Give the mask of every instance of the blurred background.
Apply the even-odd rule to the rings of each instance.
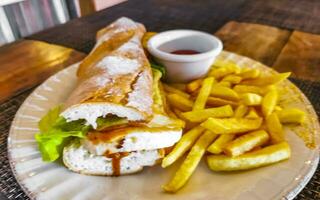
[[[126,0],[0,0],[0,46],[7,43],[12,42],[22,37],[25,37],[34,33],[68,21],[74,18],[87,15],[91,13],[116,5]]]

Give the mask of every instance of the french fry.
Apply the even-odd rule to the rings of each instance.
[[[178,116],[177,117],[185,122],[185,126],[184,130],[186,131],[191,129],[197,126],[198,124],[199,123],[195,123],[191,122],[185,118],[182,114],[183,112],[175,108],[173,109],[174,113]]]
[[[199,92],[197,97],[193,105],[193,111],[204,109],[206,104],[207,98],[209,97],[212,87],[214,80],[214,78],[212,77],[210,77],[203,80],[202,85]]]
[[[279,143],[284,141],[284,134],[282,126],[280,122],[277,114],[275,113],[273,113],[266,118],[266,123],[269,135],[270,135],[270,140],[272,144],[274,144]]]
[[[177,89],[185,92],[186,90],[186,84],[178,83],[173,83],[169,85]]]
[[[269,91],[263,98],[261,106],[263,115],[266,117],[270,115],[273,111],[278,101],[278,92],[275,88],[274,90]]]
[[[237,75],[241,77],[242,77],[243,81],[245,79],[251,79],[258,78],[260,75],[260,71],[257,69],[249,69],[244,71],[243,71],[239,74]]]
[[[260,117],[255,109],[256,108],[251,107],[249,110],[248,114],[244,117],[246,118],[251,119],[256,119]]]
[[[306,117],[304,112],[302,110],[295,108],[285,108],[287,109],[283,109],[277,112],[276,112],[281,123],[295,123],[300,124],[304,122]]]
[[[257,86],[245,85],[235,85],[233,88],[234,91],[240,94],[243,93],[252,93],[261,94],[261,88]]]
[[[189,99],[190,97],[190,95],[184,92],[169,85],[165,84],[163,84],[163,87],[166,92],[170,93],[177,94],[184,97],[184,98]]]
[[[212,68],[208,74],[208,76],[212,76],[216,78],[217,79],[219,79],[227,75],[232,74],[236,74],[240,73],[241,69],[241,68],[234,63],[230,61],[228,61],[216,60],[213,65],[218,67],[212,67]]]
[[[163,186],[163,189],[167,192],[175,192],[177,191],[184,186],[195,170],[204,154],[208,146],[217,136],[218,135],[214,134],[207,130],[204,133],[197,141],[193,147],[191,149],[186,158],[170,182]]]
[[[229,82],[233,84],[237,84],[241,82],[242,78],[242,77],[232,74],[230,75],[228,75],[224,77],[221,81],[224,82]]]
[[[262,97],[260,95],[253,93],[244,93],[246,94],[242,94],[241,97],[243,103],[248,106],[253,106],[260,105],[262,101]]]
[[[189,150],[197,139],[202,133],[204,130],[205,129],[200,126],[198,126],[185,133],[179,141],[175,146],[173,150],[162,160],[162,165],[160,165],[164,168],[167,167],[172,164],[178,159],[187,151]]]
[[[264,144],[268,141],[269,137],[268,133],[266,131],[262,130],[258,130],[258,131],[251,132],[241,136],[232,141],[225,146],[224,151],[227,155],[232,156],[238,156],[253,149],[254,148]]]
[[[243,118],[248,111],[249,110],[248,106],[247,106],[243,104],[239,105],[236,109],[234,113],[234,117],[237,118]]]
[[[195,80],[187,84],[186,88],[189,93],[192,93],[199,89],[201,86],[203,79],[198,79],[196,80]]]
[[[168,93],[167,98],[171,106],[179,109],[180,110],[184,111],[188,111],[192,109],[193,103],[192,101],[188,99],[183,97],[183,96],[176,94],[169,94]]]
[[[244,170],[251,169],[272,164],[278,162],[288,159],[291,155],[291,150],[289,144],[286,142],[281,142],[283,143],[276,144],[263,148],[259,150],[244,154],[237,157],[231,157],[223,155],[211,155],[207,157],[207,162],[210,169],[214,171],[229,171]]]
[[[226,81],[221,81],[217,83],[213,83],[218,86],[222,86],[226,87],[231,88],[231,83]]]
[[[206,120],[210,117],[220,118],[225,117],[229,117],[233,116],[233,110],[231,106],[229,105],[225,105],[227,106],[223,106],[214,108],[210,108],[206,109],[198,110],[182,113],[182,115],[183,117],[191,122],[202,122]]]
[[[217,118],[209,118],[209,119],[202,123],[201,126],[211,131],[216,134],[234,134],[246,132],[255,130],[259,128],[261,126],[262,122],[262,118],[255,119],[235,118],[225,118],[221,119]]]
[[[241,84],[252,85],[260,86],[264,86],[274,84],[276,84],[286,79],[290,76],[291,72],[286,72],[288,73],[282,73],[274,75],[264,76],[266,77],[260,77],[255,79],[245,80],[241,82]]]
[[[208,148],[207,151],[213,154],[220,154],[223,150],[226,145],[235,138],[235,135],[233,134],[229,134],[231,135],[219,135],[218,139],[213,142]]]
[[[260,95],[264,95],[272,89],[276,88],[275,87],[274,85],[262,86],[245,85],[235,85],[233,88],[233,90],[239,94],[250,93],[255,93]]]
[[[155,32],[146,32],[143,37],[142,40],[142,44],[143,48],[147,49],[147,43],[150,39],[150,38],[158,33]]]
[[[280,106],[275,106],[274,111],[280,111],[284,109]]]
[[[238,101],[239,99],[239,95],[233,90],[227,87],[220,86],[216,85],[213,85],[211,92],[211,96],[215,97],[229,100],[234,101]]]
[[[231,105],[233,107],[237,106],[239,104],[236,102],[232,101],[219,98],[213,97],[208,97],[207,101],[207,105],[213,107],[228,105]]]

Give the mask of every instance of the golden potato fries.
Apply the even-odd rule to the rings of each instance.
[[[291,72],[286,72],[288,73],[282,73],[274,75],[264,76],[266,77],[260,77],[255,79],[245,80],[241,82],[241,84],[252,85],[260,86],[264,86],[274,84],[276,84],[286,79],[290,76]]]
[[[187,84],[186,88],[189,93],[192,93],[199,89],[201,87],[203,80],[204,79],[199,79],[195,80]]]
[[[212,76],[216,78],[217,79],[219,79],[227,75],[232,74],[236,74],[240,73],[241,69],[241,68],[234,63],[229,61],[229,62],[218,60],[217,59],[213,65],[218,67],[213,67],[208,74],[208,76]]]
[[[183,135],[179,142],[175,145],[174,149],[162,160],[162,166],[163,168],[167,167],[172,164],[178,159],[187,151],[189,150],[197,139],[202,133],[204,130],[205,129],[200,126],[197,126],[189,131]]]
[[[177,89],[185,92],[186,90],[186,84],[178,83],[174,83],[170,84],[171,86]]]
[[[188,99],[183,97],[183,96],[176,94],[168,94],[167,97],[168,100],[170,105],[175,108],[178,108],[179,110],[186,111],[190,111],[192,109],[193,103],[192,101]]]
[[[239,94],[244,93],[252,93],[261,94],[261,88],[257,86],[245,85],[235,85],[233,88],[233,90]]]
[[[189,94],[182,91],[166,84],[163,84],[163,87],[166,92],[170,93],[177,94],[184,97],[184,98],[189,99],[190,97],[190,95]]]
[[[211,96],[224,99],[233,101],[237,101],[239,100],[239,96],[233,89],[226,87],[217,85],[213,85],[211,92]]]
[[[207,98],[209,97],[212,87],[214,80],[214,78],[212,77],[210,77],[203,80],[202,85],[199,92],[197,97],[193,105],[193,111],[204,109],[206,104]]]
[[[162,187],[164,191],[174,193],[183,187],[190,178],[207,150],[207,164],[212,171],[225,171],[246,170],[272,164],[289,158],[291,153],[289,145],[285,140],[283,125],[287,123],[302,124],[306,119],[306,115],[303,111],[293,108],[284,108],[278,104],[282,90],[280,82],[289,77],[291,73],[272,74],[248,67],[239,67],[235,63],[219,59],[214,63],[206,77],[201,78],[185,84],[176,84],[164,85],[165,91],[169,93],[167,99],[174,112],[185,124],[184,131],[188,130],[174,147],[172,151],[162,160],[162,167],[164,168],[172,164],[185,154],[187,154],[186,158],[171,180]]]
[[[241,118],[245,116],[249,109],[248,106],[247,106],[243,104],[239,105],[236,109],[234,113],[234,117],[237,118]]]
[[[175,192],[177,191],[184,186],[195,170],[204,154],[208,145],[218,136],[207,130],[204,133],[197,141],[193,147],[191,149],[186,158],[178,170],[175,174],[173,178],[170,182],[163,186],[163,189],[167,192]]]
[[[143,37],[142,40],[142,44],[143,48],[147,49],[147,43],[151,37],[157,34],[156,32],[146,32]]]
[[[185,118],[182,114],[183,112],[175,108],[173,110],[176,116],[177,114],[178,118],[179,118],[185,122],[184,130],[186,131],[191,129],[199,125],[197,124],[199,123],[195,123],[191,122]]]
[[[262,106],[262,112],[265,117],[269,116],[273,111],[278,101],[278,91],[275,89],[274,89],[270,91],[263,97],[261,108]]]
[[[237,75],[241,77],[242,77],[243,81],[245,79],[251,79],[258,78],[260,75],[260,71],[257,69],[248,69],[244,71],[243,71]]]
[[[232,156],[238,156],[255,148],[266,143],[269,140],[269,136],[267,132],[263,130],[259,130],[257,131],[251,132],[241,136],[232,141],[225,146],[224,151],[227,155]]]
[[[207,162],[210,169],[214,171],[227,171],[246,170],[255,168],[268,165],[285,160],[290,158],[291,152],[290,145],[286,142],[281,142],[283,143],[276,144],[248,153],[241,155],[237,157],[231,157],[223,155],[211,155],[207,157]]]
[[[225,118],[221,119],[217,118],[209,118],[209,119],[202,123],[201,126],[211,131],[216,134],[234,134],[246,132],[255,130],[259,128],[261,126],[262,122],[262,118],[255,119],[235,118]]]
[[[295,123],[300,124],[304,122],[306,117],[304,112],[302,110],[295,108],[287,108],[276,112],[281,123]]]
[[[218,86],[222,86],[226,87],[231,88],[232,84],[229,82],[225,81],[221,81],[217,83],[213,83]]]
[[[235,135],[233,134],[229,134],[231,135],[220,135],[217,140],[216,140],[208,147],[207,151],[214,154],[220,154],[222,152],[224,147],[231,141],[235,138]]]
[[[237,84],[241,82],[242,78],[242,77],[232,74],[230,75],[228,75],[224,77],[221,81],[222,82],[229,82],[233,84]]]
[[[246,93],[241,95],[241,99],[244,104],[248,106],[255,106],[260,105],[262,101],[262,97],[260,95],[253,93]]]
[[[215,107],[227,105],[232,105],[230,106],[234,107],[238,105],[238,102],[236,102],[232,101],[219,98],[213,97],[208,97],[207,102],[206,102],[208,106],[213,107]]]
[[[266,118],[266,123],[269,135],[270,135],[270,140],[272,144],[274,144],[279,143],[284,141],[284,135],[283,128],[281,124],[277,114],[275,113],[273,113]]]
[[[257,112],[252,106],[249,110],[248,114],[244,117],[246,118],[253,119],[256,119],[260,117]]]
[[[201,110],[197,110],[183,113],[182,114],[183,117],[191,122],[202,122],[206,120],[210,117],[220,118],[225,117],[229,117],[233,116],[233,110],[231,106],[229,105],[225,105],[227,106],[223,106],[214,108],[210,108]]]

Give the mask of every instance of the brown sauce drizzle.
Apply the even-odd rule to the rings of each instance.
[[[109,154],[108,150],[105,154],[105,155],[107,158],[111,158],[112,160],[113,176],[119,176],[121,171],[120,170],[121,159],[124,157],[128,156],[131,153],[127,152],[121,152],[117,153]]]

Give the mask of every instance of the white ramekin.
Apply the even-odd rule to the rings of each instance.
[[[168,82],[179,82],[183,83],[188,82],[195,79],[203,77],[208,71],[210,67],[214,61],[216,57],[222,50],[222,42],[216,37],[210,34],[204,32],[192,30],[173,30],[160,33],[152,37],[148,42],[147,46],[148,50],[156,60],[158,62],[164,65],[167,71],[165,79]],[[169,53],[177,50],[193,50],[201,53],[189,55],[181,55],[173,54]]]

